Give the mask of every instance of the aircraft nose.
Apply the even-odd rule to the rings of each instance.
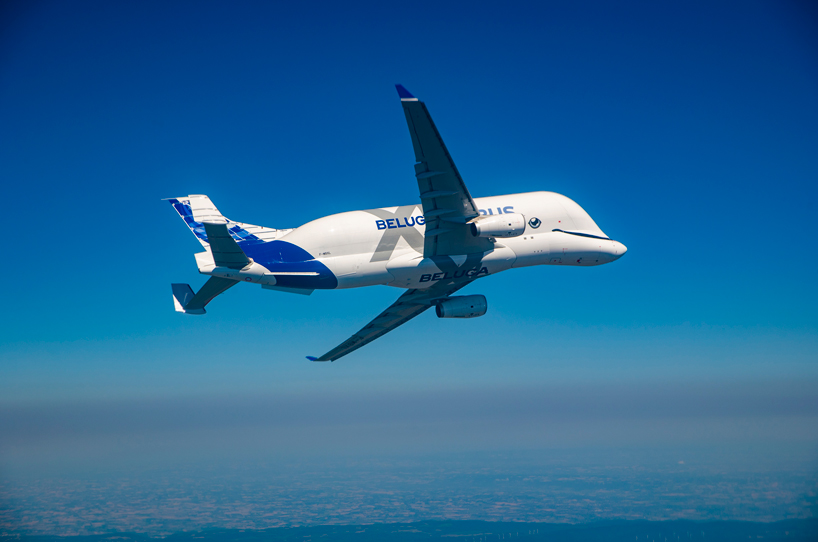
[[[615,259],[621,258],[627,251],[627,247],[623,244],[617,241],[613,241],[613,255]]]

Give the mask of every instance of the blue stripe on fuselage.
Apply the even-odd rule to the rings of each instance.
[[[317,260],[304,249],[286,241],[276,240],[262,243],[237,241],[246,255],[273,272],[317,272],[319,276],[276,276],[276,284],[287,287],[309,289],[333,289],[337,287],[338,283],[337,279],[325,265]]]
[[[319,276],[277,276],[276,280],[278,285],[287,287],[309,289],[335,289],[338,283],[337,279],[325,265],[315,259],[305,250],[291,243],[279,240],[265,242],[234,223],[228,223],[228,232],[237,243],[246,255],[273,272],[316,272]],[[170,202],[196,236],[203,241],[208,242],[203,223],[194,220],[190,205],[175,199],[169,199]]]

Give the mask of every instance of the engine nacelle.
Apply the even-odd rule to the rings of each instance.
[[[471,222],[471,232],[474,237],[492,237],[507,238],[520,236],[524,233],[526,226],[526,220],[523,214],[516,213],[510,213],[498,215],[485,215],[477,218]]]
[[[436,313],[439,318],[470,318],[482,316],[487,312],[487,301],[484,295],[472,295],[468,296],[457,296],[448,298],[440,302],[436,306]]]

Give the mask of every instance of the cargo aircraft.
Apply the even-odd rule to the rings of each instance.
[[[188,314],[204,314],[207,303],[239,282],[255,283],[266,289],[309,295],[315,290],[387,285],[406,290],[394,303],[347,340],[319,357],[307,356],[311,361],[334,361],[367,344],[433,307],[439,318],[470,318],[485,315],[488,301],[481,295],[452,296],[475,280],[510,269],[537,265],[594,266],[612,262],[626,253],[626,246],[608,237],[579,205],[563,195],[546,191],[472,198],[424,103],[398,84],[397,89],[408,125],[415,156],[414,171],[418,186],[420,203],[342,213],[320,218],[294,229],[276,229],[235,222],[224,217],[205,194],[168,199],[205,249],[194,256],[200,273],[211,276],[196,294],[187,283],[171,285],[176,311]]]

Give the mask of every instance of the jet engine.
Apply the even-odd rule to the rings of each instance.
[[[526,225],[526,219],[522,214],[516,213],[510,213],[498,215],[485,215],[477,218],[471,222],[471,232],[474,237],[492,237],[507,238],[520,236],[524,233]]]
[[[436,306],[436,313],[439,318],[470,318],[482,316],[487,312],[487,301],[484,295],[472,295],[468,296],[460,296],[450,297],[440,302]]]

